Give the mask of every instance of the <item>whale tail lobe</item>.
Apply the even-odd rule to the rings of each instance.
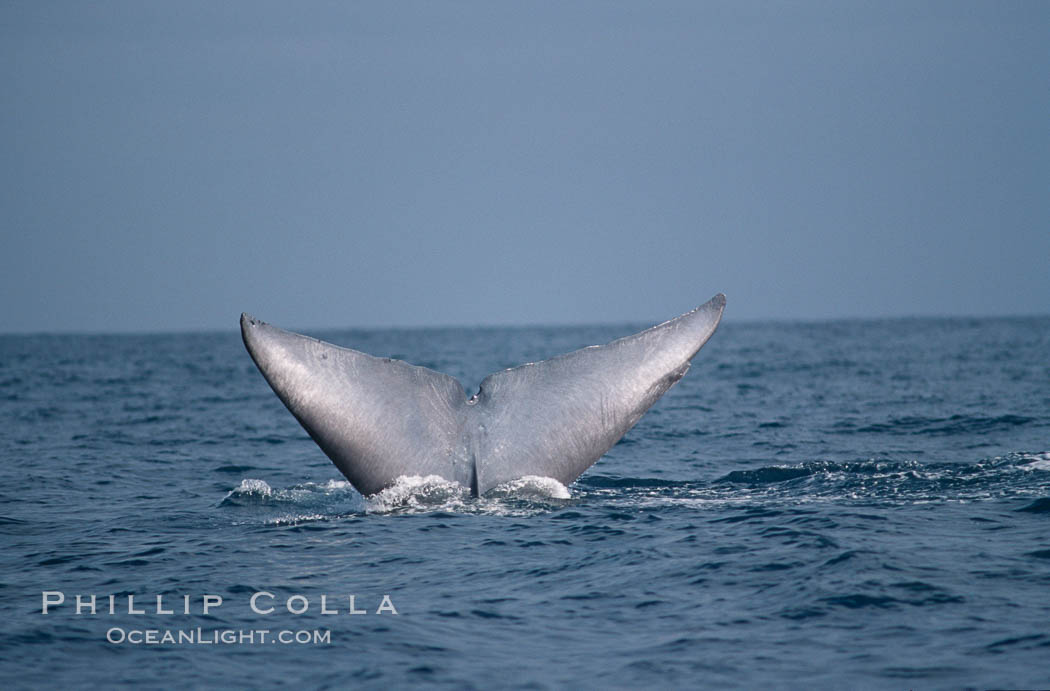
[[[276,394],[355,488],[367,496],[393,484],[399,476],[436,475],[470,488],[477,495],[502,483],[528,475],[554,478],[567,486],[614,445],[688,369],[692,358],[715,332],[726,303],[721,293],[689,313],[625,338],[493,374],[483,380],[477,395],[469,399],[457,379],[397,360],[380,358],[283,330],[242,314],[241,329],[245,347]]]

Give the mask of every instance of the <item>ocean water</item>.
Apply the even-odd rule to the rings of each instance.
[[[275,397],[244,350],[236,330],[214,334],[0,336],[0,603],[0,686],[6,688],[143,686],[528,688],[969,688],[1050,686],[1050,318],[733,323],[730,316],[694,361],[692,370],[616,446],[569,488],[535,478],[478,498],[432,478],[411,478],[371,499],[356,494]],[[430,367],[458,377],[471,393],[487,373],[632,333],[645,324],[614,327],[451,329],[309,332],[325,340]],[[223,598],[204,612],[204,596]]]

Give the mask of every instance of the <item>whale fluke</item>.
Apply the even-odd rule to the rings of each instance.
[[[484,379],[477,394],[469,399],[456,379],[429,369],[340,347],[278,328],[242,313],[241,330],[246,348],[276,394],[356,489],[368,496],[392,485],[399,476],[434,475],[465,485],[477,496],[506,481],[528,476],[552,477],[567,486],[612,447],[689,368],[692,359],[714,332],[724,311],[725,297],[721,293],[693,311],[639,333],[610,342],[492,374]]]

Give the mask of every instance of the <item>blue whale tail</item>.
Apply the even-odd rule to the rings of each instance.
[[[612,447],[689,368],[692,359],[715,331],[724,311],[725,297],[721,293],[690,312],[636,334],[545,360],[494,373],[483,380],[477,394],[469,398],[457,379],[429,369],[340,347],[269,325],[246,314],[241,315],[241,331],[246,348],[275,393],[350,482],[361,494],[370,495],[390,486],[401,476],[434,475],[463,484],[477,496],[500,484],[526,476],[552,477],[567,486]]]

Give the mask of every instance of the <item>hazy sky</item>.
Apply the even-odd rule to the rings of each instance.
[[[429,2],[18,2],[0,1],[0,205],[4,236],[0,256],[0,331],[235,329],[241,310],[287,327],[650,321],[671,317],[725,291],[728,319],[1050,313],[1050,2]]]

